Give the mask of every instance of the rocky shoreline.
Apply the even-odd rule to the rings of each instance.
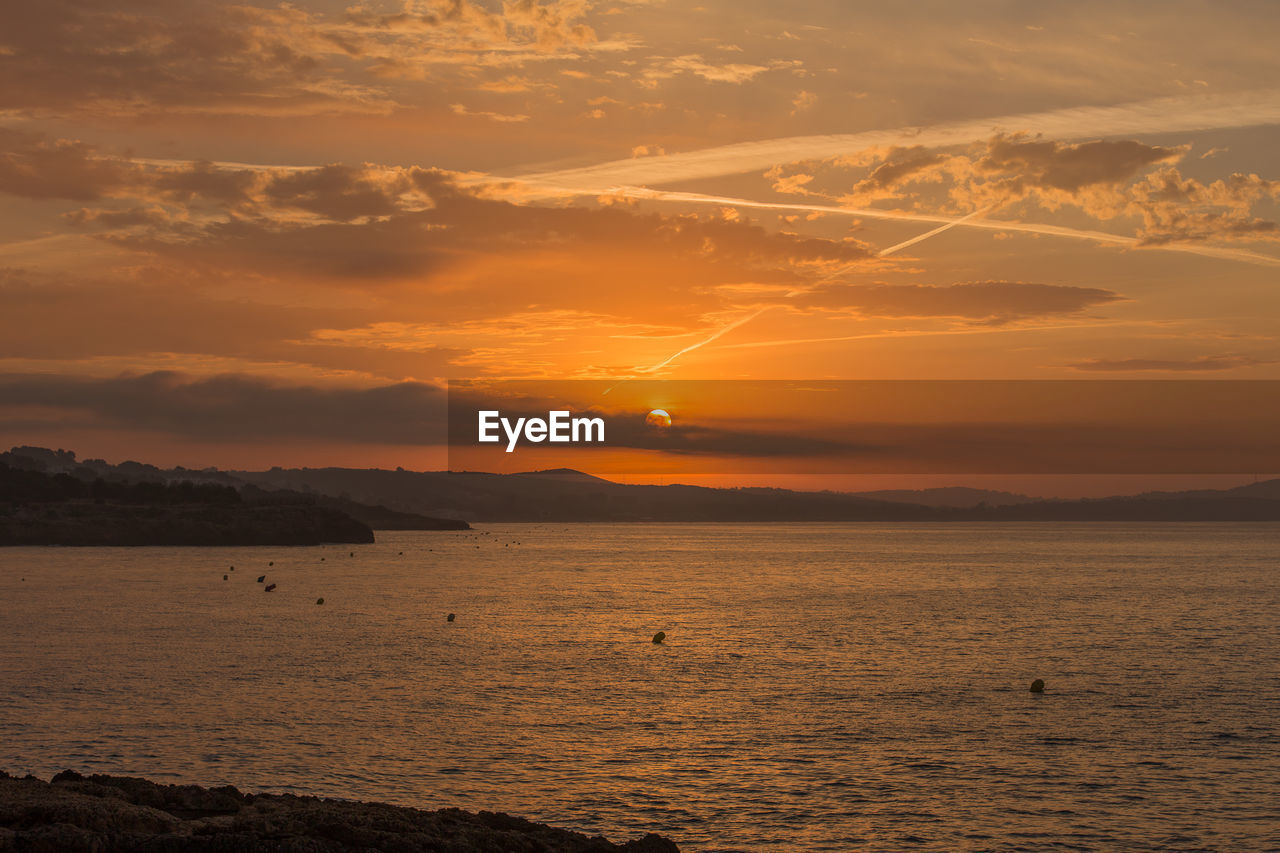
[[[335,509],[311,505],[254,505],[250,504],[153,506],[97,505],[90,502],[69,502],[0,512],[0,545],[5,546],[313,546],[321,544],[366,544],[375,542],[374,533],[367,525]]]
[[[134,463],[135,467],[74,467],[75,453],[34,448],[19,448],[0,455],[0,546],[263,546],[304,546],[330,543],[363,544],[375,542],[374,529],[421,530],[467,530],[467,522],[397,511],[381,505],[366,505],[348,499],[218,482],[166,479],[158,469],[149,469]],[[46,471],[54,463],[71,470]],[[148,479],[128,479],[129,475],[147,474]]]
[[[333,851],[435,851],[439,853],[591,853],[680,853],[674,842],[655,834],[620,844],[502,814],[451,809],[428,811],[376,803],[342,801],[284,794],[245,794],[231,786],[208,788],[192,785],[165,785],[139,778],[62,772],[48,782],[31,776],[17,778],[0,771],[0,851],[83,851],[87,853],[198,851],[225,853],[326,853]]]

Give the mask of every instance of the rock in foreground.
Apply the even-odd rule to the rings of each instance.
[[[622,844],[491,812],[470,813],[456,809],[425,811],[376,803],[348,802],[290,795],[244,794],[233,787],[205,788],[193,785],[165,785],[138,778],[78,774],[67,770],[48,782],[33,777],[15,778],[0,771],[0,851],[81,851],[97,853],[144,850],[154,853],[195,850],[225,853],[363,851],[438,851],[442,853],[593,853],[680,853],[673,842],[654,834]]]

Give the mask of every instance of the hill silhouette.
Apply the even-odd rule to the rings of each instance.
[[[0,464],[20,459],[30,468],[90,480],[146,482],[228,487],[250,504],[308,504],[341,512],[370,526],[385,529],[435,529],[464,526],[466,521],[521,522],[676,521],[680,522],[851,521],[1280,521],[1280,480],[1268,480],[1232,489],[1150,493],[1086,500],[1047,500],[1012,493],[962,487],[856,493],[799,491],[775,488],[717,488],[688,485],[627,485],[568,468],[507,474],[475,472],[415,472],[402,469],[301,468],[260,471],[165,469],[133,461],[112,465],[100,460],[77,461],[73,452],[24,447],[0,455]]]

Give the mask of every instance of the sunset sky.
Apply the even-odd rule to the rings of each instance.
[[[179,0],[0,4],[0,443],[70,447],[85,455],[193,466],[324,465],[444,467],[445,454],[427,424],[447,379],[1280,379],[1280,14],[1273,3],[1103,3],[597,2],[326,2],[256,5]]]

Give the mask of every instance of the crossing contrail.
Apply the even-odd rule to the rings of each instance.
[[[653,373],[672,363],[679,357],[713,342],[727,333],[742,326],[758,317],[774,306],[767,306],[720,328],[707,337],[678,351],[660,363],[644,369],[644,373]],[[948,222],[927,232],[880,251],[878,257],[890,254],[962,224],[984,213],[986,209],[980,209],[960,218]],[[848,269],[847,266],[827,277],[832,279]],[[804,291],[793,291],[786,296],[794,296]]]
[[[716,340],[731,331],[744,325],[769,310],[772,306],[765,307],[720,327],[708,336],[678,351],[659,363],[649,367],[637,370],[637,374],[649,374],[654,373],[672,363],[681,356],[698,349]],[[615,383],[602,393],[607,394],[620,383]]]
[[[1020,333],[1078,329],[1121,328],[1147,325],[1139,321],[1117,321],[1102,323],[1093,322],[1044,325],[964,328],[960,329],[903,330],[823,337],[750,341],[726,345],[726,349],[747,349],[792,346],[819,343],[829,343],[912,337],[930,337]]]
[[[1248,250],[1187,243],[1145,244],[1134,237],[1087,229],[975,217],[974,212],[961,217],[870,208],[858,208],[796,202],[764,202],[748,199],[688,192],[655,190],[644,187],[613,186],[607,189],[561,191],[562,195],[592,196],[611,195],[634,199],[797,212],[816,212],[862,218],[939,224],[1006,232],[1031,233],[1073,239],[1078,239],[1142,250],[1180,252],[1264,266],[1280,266],[1280,258]],[[908,246],[944,229],[936,229],[906,242]],[[905,247],[900,244],[878,254],[883,254]]]
[[[876,256],[883,257],[895,253],[900,250],[916,244],[967,222],[981,215],[991,208],[988,207],[976,210],[960,218],[945,223],[929,231],[879,251]]]
[[[716,340],[725,334],[747,323],[761,315],[772,306],[768,306],[719,328],[709,336],[678,351],[660,363],[645,369],[645,373],[651,373],[661,369],[683,355],[700,348]]]

